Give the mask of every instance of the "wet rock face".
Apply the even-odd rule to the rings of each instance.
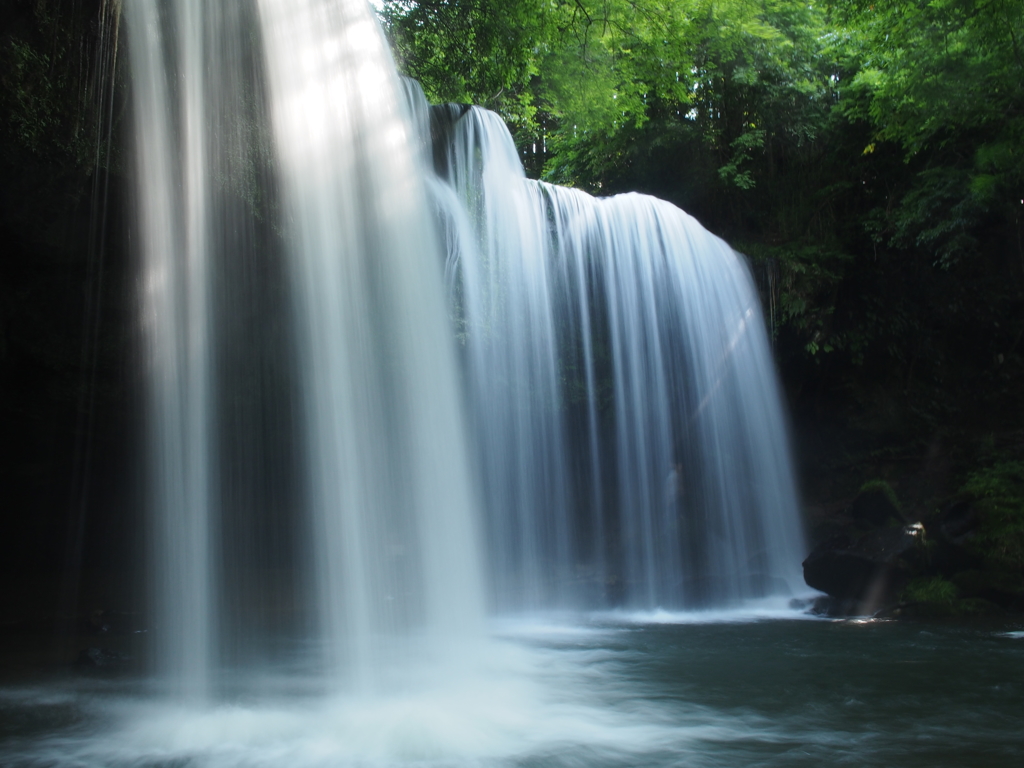
[[[973,506],[969,502],[961,501],[952,505],[937,517],[936,521],[939,535],[943,539],[953,544],[964,545],[970,538],[979,525],[979,517]]]
[[[985,615],[1024,611],[1024,571],[991,566],[971,543],[979,527],[978,513],[968,504],[958,502],[921,523],[898,527],[874,528],[858,536],[856,528],[827,540],[814,549],[803,563],[805,581],[808,585],[825,593],[810,609],[814,613],[831,616],[877,615],[919,617]]]
[[[803,563],[805,581],[808,585],[825,593],[835,600],[829,609],[828,613],[855,614],[873,613],[896,602],[901,592],[909,581],[917,565],[924,557],[924,527],[919,523],[896,528],[886,528],[870,531],[855,541],[844,535],[825,542],[813,551]]]
[[[147,628],[143,617],[139,613],[104,609],[95,609],[89,615],[87,622],[87,628],[90,633],[122,635],[137,634],[146,632]]]
[[[134,661],[133,656],[119,651],[97,647],[91,647],[81,650],[76,663],[82,668],[119,668],[124,667]]]
[[[880,563],[859,553],[847,550],[826,550],[813,553],[803,562],[805,580],[810,586],[836,598],[847,600],[864,601],[870,593],[881,590],[887,594],[891,591],[891,584],[901,580],[897,569],[886,563]]]

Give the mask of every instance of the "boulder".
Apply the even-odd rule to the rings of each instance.
[[[822,544],[811,553],[803,563],[805,581],[808,585],[825,593],[833,599],[828,610],[834,614],[872,614],[887,605],[895,603],[919,562],[926,556],[923,550],[924,527],[919,523],[898,528],[886,528],[873,531],[852,543],[848,537],[838,537]]]

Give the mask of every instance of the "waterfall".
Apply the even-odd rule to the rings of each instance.
[[[142,316],[146,351],[148,475],[156,662],[171,689],[188,700],[213,697],[224,670],[267,658],[271,638],[291,633],[292,645],[315,649],[317,675],[329,690],[379,691],[398,659],[457,652],[482,638],[486,613],[551,608],[697,608],[799,589],[803,547],[780,400],[756,294],[741,258],[679,209],[638,194],[603,199],[525,179],[511,137],[497,116],[477,108],[428,107],[417,87],[400,82],[378,24],[365,0],[124,0],[133,76]]]
[[[135,91],[135,130],[142,260],[143,326],[147,341],[149,376],[149,477],[155,566],[154,585],[160,630],[158,660],[173,673],[182,693],[202,696],[207,681],[213,646],[210,537],[213,461],[210,449],[214,414],[211,409],[209,260],[211,225],[207,204],[211,181],[207,160],[209,148],[205,132],[209,91],[203,74],[202,23],[195,3],[179,3],[167,23],[179,27],[180,35],[170,42],[161,36],[160,7],[154,2],[136,2],[128,15]]]
[[[382,34],[365,1],[260,0],[259,6],[289,232],[299,329],[299,339],[320,615],[334,670],[366,675],[377,635],[416,625],[438,635],[474,632],[482,617],[483,597],[473,498],[453,346],[446,321],[437,239],[429,213],[421,160],[402,99],[403,93]]]
[[[451,228],[450,287],[465,345],[470,398],[488,510],[493,597],[505,609],[571,606],[690,609],[800,590],[803,541],[779,392],[755,289],[742,258],[679,209],[651,197],[631,194],[604,199],[526,179],[510,134],[498,116],[481,109],[436,108],[435,121],[451,139],[438,166],[468,216],[469,228]]]
[[[150,484],[158,663],[175,690],[198,699],[210,694],[217,666],[257,605],[249,595],[277,588],[258,573],[281,561],[300,572],[286,600],[311,606],[301,624],[322,651],[325,678],[331,687],[371,688],[389,660],[378,657],[395,637],[464,638],[478,634],[484,612],[480,552],[453,340],[448,333],[438,243],[425,191],[425,176],[403,103],[402,89],[381,31],[363,0],[261,0],[257,5],[137,0],[126,4],[134,80],[144,311],[148,350]],[[261,235],[282,242],[291,308],[277,320],[292,327],[291,372],[297,408],[294,451],[302,458],[295,486],[274,509],[260,510],[258,495],[236,487],[260,484],[282,448],[262,448],[262,462],[242,460],[250,432],[290,446],[289,431],[252,425],[273,418],[281,403],[227,362],[237,343],[258,349],[269,340],[230,327],[244,293],[237,280],[268,280],[251,274],[254,263],[268,260],[251,229],[260,216],[236,210],[252,184],[252,156],[263,151],[249,124],[270,119],[274,177],[280,202],[275,228]],[[299,551],[288,557],[273,531],[289,529]],[[235,415],[251,388],[260,404],[248,417]],[[255,37],[262,53],[239,50]]]

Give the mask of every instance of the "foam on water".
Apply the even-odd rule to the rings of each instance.
[[[634,611],[622,609],[598,611],[550,611],[521,614],[493,619],[490,624],[498,637],[551,641],[596,641],[622,630],[651,625],[685,625],[740,624],[761,621],[820,621],[823,617],[807,612],[807,604],[821,593],[812,592],[798,598],[781,597],[777,596],[741,601],[729,607],[686,611],[659,609]]]
[[[697,624],[742,623],[767,620],[820,620],[821,617],[806,612],[804,600],[774,596],[765,598],[746,600],[729,607],[687,611],[675,611],[659,609],[651,611],[610,611],[593,614],[594,619],[627,624]],[[817,592],[808,596],[817,596]]]
[[[621,653],[592,647],[554,649],[496,639],[461,654],[461,670],[438,680],[436,665],[403,669],[401,686],[384,694],[315,698],[292,696],[203,707],[174,705],[146,698],[81,692],[73,698],[94,723],[35,743],[19,757],[28,762],[88,765],[289,766],[293,768],[365,765],[481,765],[532,758],[591,757],[607,760],[662,751],[685,752],[697,741],[736,738],[750,733],[748,723],[723,719],[697,706],[643,699],[621,668]],[[21,702],[43,706],[54,694],[38,689],[25,694]]]
[[[335,768],[391,766],[623,768],[627,766],[723,768],[818,768],[822,763],[880,768],[958,768],[964,765],[1018,766],[1024,750],[1018,715],[1024,705],[1024,660],[1015,641],[998,642],[992,628],[879,622],[865,624],[778,620],[676,624],[568,624],[536,617],[520,623],[502,620],[491,639],[473,648],[446,649],[461,661],[443,673],[437,664],[419,662],[396,665],[387,685],[368,695],[322,695],[316,676],[300,676],[294,669],[264,670],[265,680],[248,680],[247,694],[206,705],[172,703],[139,680],[101,680],[83,677],[0,691],[0,763],[6,768],[57,766],[119,768]]]

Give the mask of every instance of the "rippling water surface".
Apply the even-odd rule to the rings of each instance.
[[[1024,766],[1024,634],[1020,625],[974,626],[885,622],[797,620],[763,609],[736,614],[665,614],[544,617],[495,623],[490,643],[458,653],[456,667],[395,669],[389,694],[323,697],[314,682],[294,670],[269,670],[258,680],[247,678],[237,695],[202,709],[163,704],[147,680],[64,674],[0,687],[0,764],[7,766],[259,767],[354,766],[816,766]]]

